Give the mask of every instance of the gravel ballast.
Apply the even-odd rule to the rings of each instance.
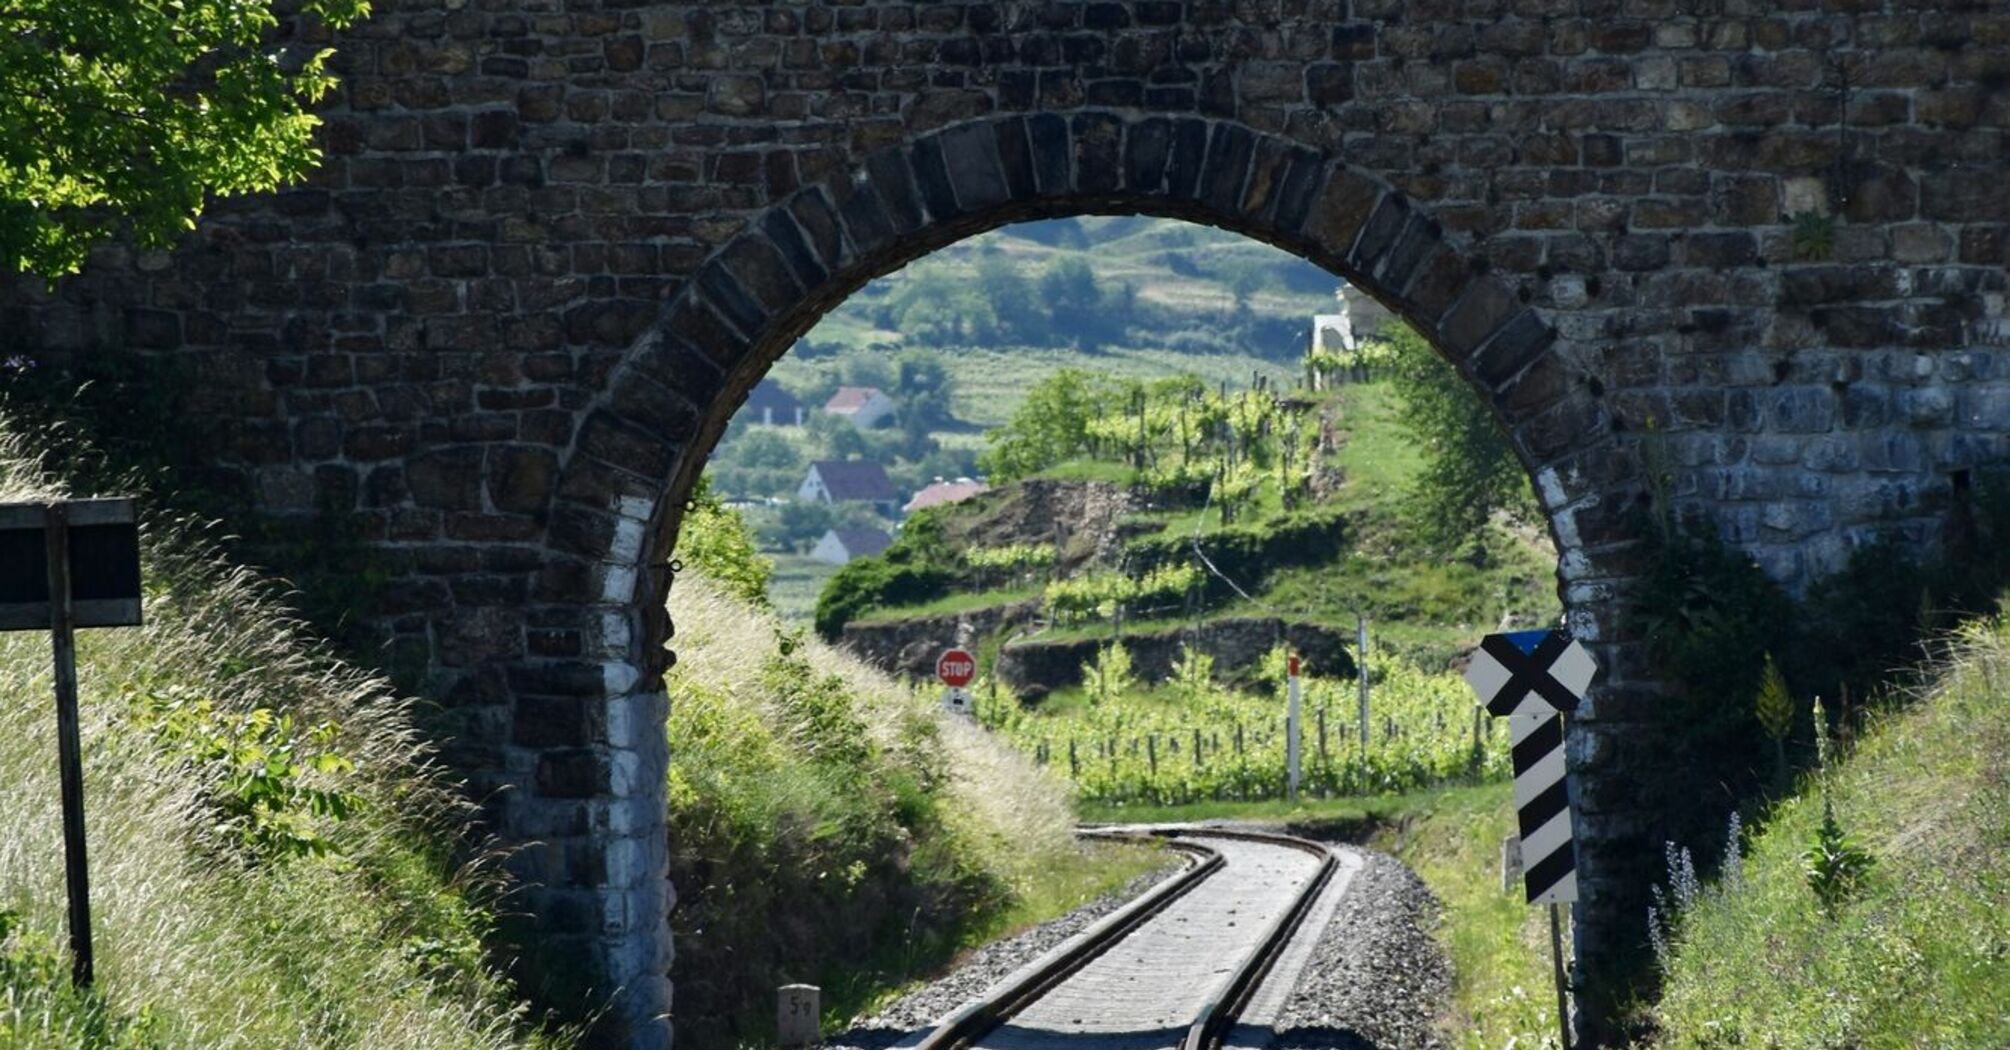
[[[1359,849],[1364,862],[1319,941],[1279,1021],[1275,1046],[1294,1050],[1375,1048],[1379,1050],[1435,1050],[1445,1045],[1434,1025],[1450,993],[1450,967],[1431,931],[1439,914],[1436,899],[1412,871],[1387,854]]]
[[[947,975],[896,1000],[876,1015],[856,1021],[851,1029],[825,1041],[828,1050],[883,1050],[909,1033],[932,1027],[938,1020],[1049,950],[1185,867],[1176,856],[1169,856],[1164,867],[1137,877],[1124,886],[1062,916],[971,952]]]
[[[1280,1050],[1440,1050],[1445,1044],[1434,1024],[1449,998],[1450,968],[1431,932],[1439,914],[1436,899],[1414,873],[1389,855],[1350,846],[1338,846],[1359,856],[1361,863],[1285,1003],[1270,1044]],[[926,1028],[1006,976],[1146,890],[1177,868],[1172,864],[1064,916],[973,952],[946,976],[907,995],[823,1044],[831,1050],[883,1050]]]

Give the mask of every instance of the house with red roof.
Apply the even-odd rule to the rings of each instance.
[[[875,387],[863,386],[840,386],[824,406],[825,411],[849,420],[860,429],[870,428],[891,419],[896,409],[895,403],[887,394]]]
[[[989,491],[990,487],[985,482],[962,476],[949,481],[937,476],[932,482],[917,492],[903,507],[903,513],[910,514],[928,507],[957,503]]]

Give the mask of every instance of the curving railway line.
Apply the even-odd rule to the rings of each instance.
[[[1187,868],[998,983],[927,1032],[899,1044],[917,1050],[1201,1050],[1262,1046],[1268,1021],[1282,1001],[1358,860],[1338,856],[1324,845],[1283,835],[1212,829],[1156,831],[1190,859]],[[1137,832],[1088,831],[1092,835],[1117,837]]]

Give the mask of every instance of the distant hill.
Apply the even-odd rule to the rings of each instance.
[[[866,286],[823,319],[772,371],[778,381],[811,403],[840,382],[888,368],[899,351],[920,348],[942,349],[953,380],[952,408],[956,418],[981,426],[1002,423],[1031,381],[1072,364],[1116,375],[1150,379],[1185,372],[1245,386],[1259,370],[1276,379],[1296,369],[1315,313],[1331,312],[1339,279],[1291,254],[1227,231],[1174,220],[1132,216],[1066,218],[1016,224],[951,245]]]

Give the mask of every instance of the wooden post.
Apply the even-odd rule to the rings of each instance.
[[[1558,1019],[1562,1050],[1571,1050],[1572,1043],[1570,1018],[1567,998],[1560,929],[1560,905],[1553,903],[1549,905],[1553,964],[1558,1006]]]
[[[60,783],[68,897],[68,930],[73,957],[72,974],[74,985],[86,988],[93,983],[94,971],[84,813],[83,782],[75,660],[72,594],[69,559],[68,506],[52,503],[47,507],[45,528],[58,732]]]
[[[1079,779],[1079,765],[1076,740],[1071,737],[1068,748],[1071,779]]]
[[[1147,749],[1150,773],[1155,782],[1158,770],[1156,739],[1156,733],[1147,735]]]
[[[1477,704],[1473,708],[1473,738],[1471,764],[1473,772],[1477,774],[1484,764],[1483,725],[1485,717],[1485,709]]]

